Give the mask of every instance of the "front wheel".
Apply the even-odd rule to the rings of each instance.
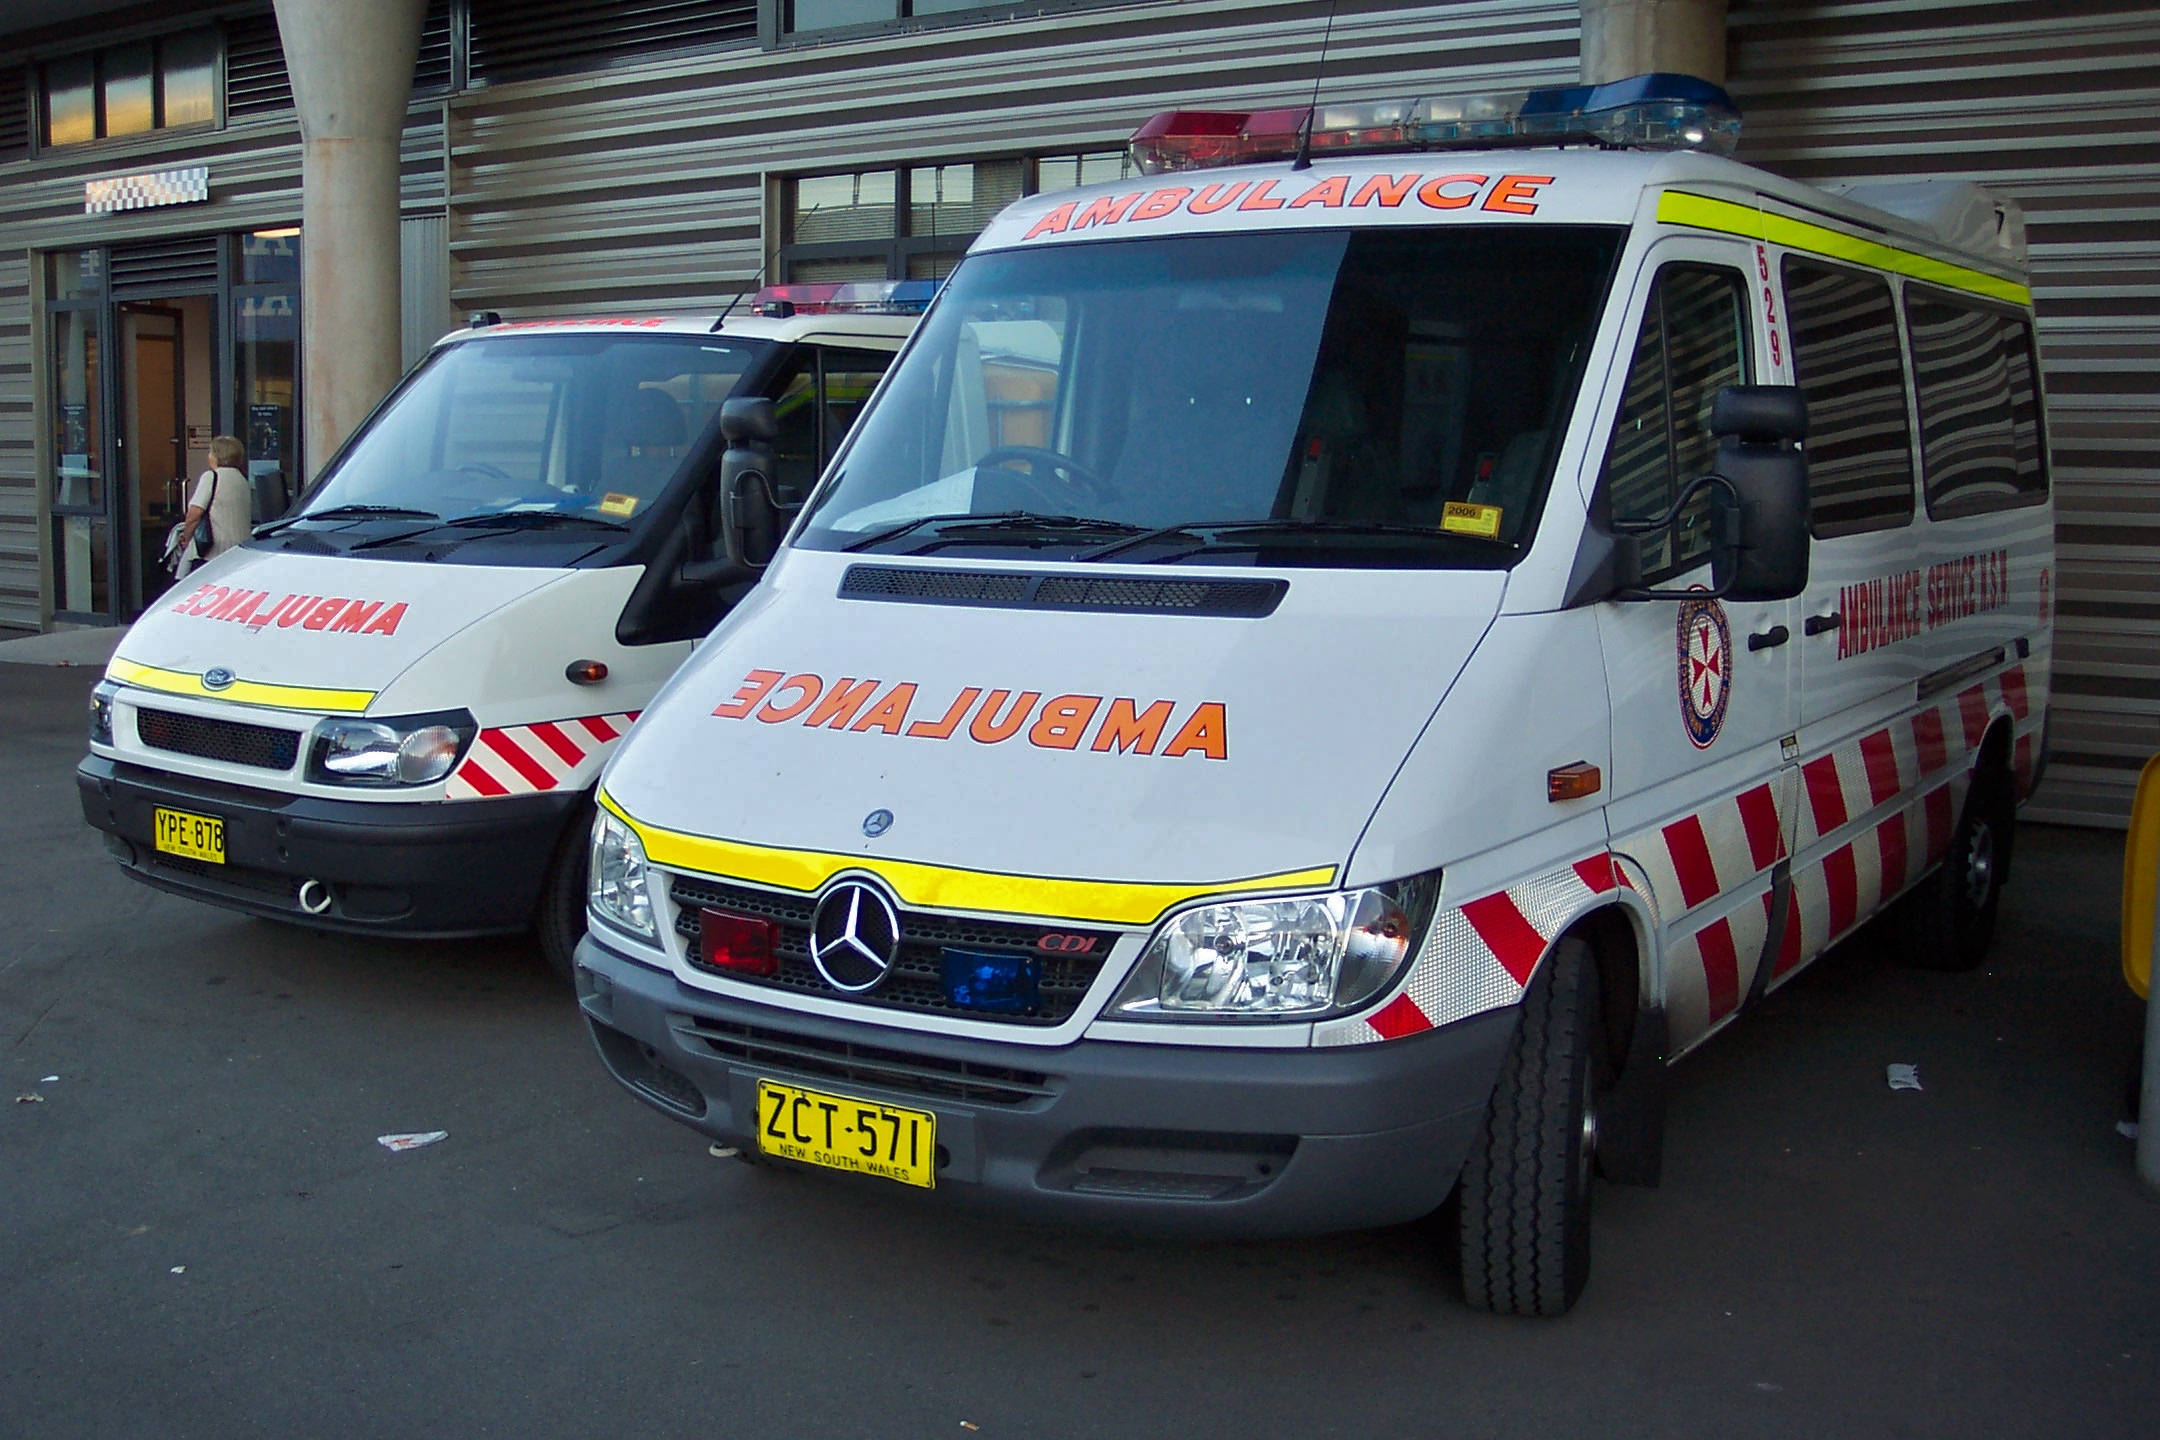
[[[575,949],[586,930],[587,874],[594,809],[589,803],[581,807],[565,829],[549,865],[534,922],[534,941],[551,969],[567,983],[574,979]]]
[[[1596,1152],[1602,1023],[1595,958],[1586,942],[1571,936],[1557,944],[1523,996],[1519,1029],[1501,1069],[1485,1122],[1460,1175],[1459,1192],[1461,1268],[1465,1297],[1473,1306],[1505,1314],[1548,1316],[1563,1314],[1576,1301],[1589,1275],[1592,1180]]]

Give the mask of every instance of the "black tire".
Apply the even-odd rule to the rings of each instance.
[[[1991,945],[2015,839],[2015,806],[2010,773],[1998,762],[1988,762],[1976,776],[1948,850],[1940,866],[1909,893],[1898,907],[1897,944],[1900,961],[1916,968],[1946,972],[1968,972],[1983,963]]]
[[[567,984],[574,980],[575,950],[586,929],[587,879],[593,810],[589,803],[581,808],[567,826],[549,866],[534,920],[533,935],[537,947],[550,968]]]
[[[1519,1028],[1500,1072],[1484,1124],[1459,1178],[1460,1260],[1465,1297],[1472,1306],[1503,1314],[1553,1316],[1566,1312],[1581,1294],[1590,1268],[1592,1180],[1595,1165],[1597,1098],[1605,1076],[1597,967],[1588,943],[1571,936],[1561,941],[1533,979],[1522,1001]]]

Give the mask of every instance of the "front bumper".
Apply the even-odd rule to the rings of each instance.
[[[1321,1049],[1230,1048],[1089,1041],[1053,1048],[932,1034],[812,1016],[699,992],[586,936],[578,948],[578,993],[599,1054],[616,1079],[657,1110],[725,1143],[755,1152],[756,1082],[761,1076],[936,1113],[939,1144],[936,1198],[1043,1220],[1206,1236],[1314,1233],[1399,1223],[1425,1214],[1444,1200],[1480,1126],[1518,1015],[1514,1006],[1387,1044]],[[835,1180],[898,1191],[889,1181],[835,1174]]]
[[[78,790],[87,822],[107,835],[107,845],[133,877],[165,890],[216,905],[330,930],[434,938],[517,932],[530,925],[549,863],[566,826],[586,799],[582,792],[554,793],[462,803],[349,801],[224,784],[90,755],[77,767]],[[163,855],[154,849],[152,810],[161,805],[224,820],[226,864],[219,865]],[[298,901],[299,886],[308,879],[320,881],[332,897],[327,912],[310,915]]]

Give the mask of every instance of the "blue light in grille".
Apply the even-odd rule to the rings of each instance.
[[[1040,964],[1035,957],[1022,954],[976,951],[944,946],[941,951],[942,984],[948,1000],[958,1007],[999,1014],[1031,1014],[1039,1008]]]

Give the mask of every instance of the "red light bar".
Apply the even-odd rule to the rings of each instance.
[[[1307,107],[1248,112],[1171,111],[1151,117],[1135,134],[1131,142],[1133,157],[1145,173],[1187,170],[1286,158],[1296,154],[1298,134],[1310,112]]]

